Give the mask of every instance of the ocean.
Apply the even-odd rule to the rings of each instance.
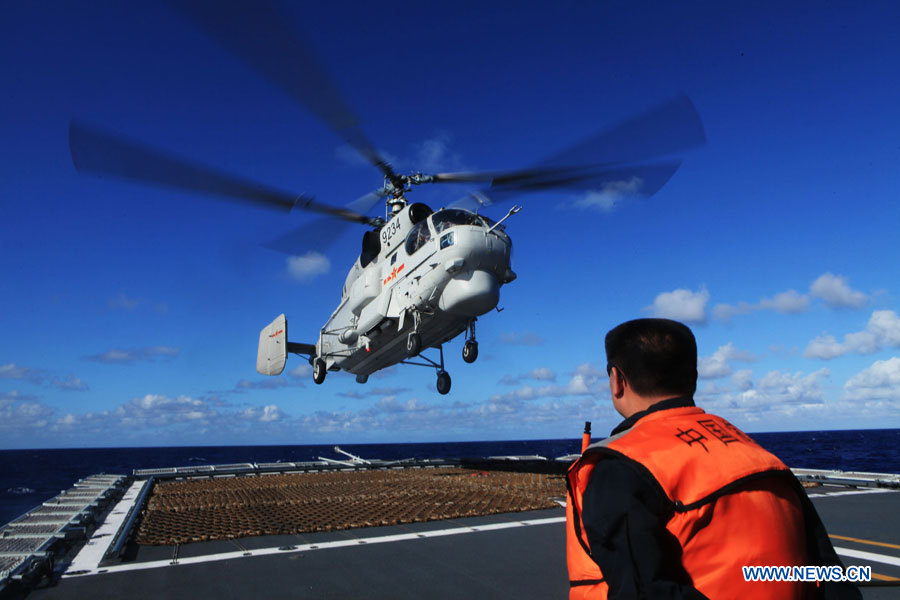
[[[51,498],[83,477],[98,473],[131,474],[134,469],[205,464],[221,464],[255,462],[296,462],[316,460],[320,456],[339,459],[346,458],[334,452],[334,445],[297,445],[290,446],[175,447],[68,449],[0,450],[0,524],[4,524]],[[870,430],[789,432],[752,434],[753,438],[792,467],[850,470],[900,474],[900,429]],[[361,457],[389,460],[412,458],[461,458],[500,455],[538,455],[551,458],[580,452],[581,439],[383,444],[340,444],[341,448]]]

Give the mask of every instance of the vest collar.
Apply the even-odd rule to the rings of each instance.
[[[610,436],[624,432],[634,426],[637,421],[646,416],[657,411],[678,408],[696,406],[691,396],[685,396],[662,400],[652,405],[647,409],[634,414],[623,421],[611,431]]]

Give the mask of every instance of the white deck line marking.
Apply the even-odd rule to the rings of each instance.
[[[873,488],[875,489],[843,491],[828,493],[822,493],[806,494],[810,497],[827,497],[834,496],[855,495],[862,494],[885,493],[896,493],[898,490],[889,489]]]
[[[289,550],[283,550],[278,547],[273,547],[251,550],[249,554],[239,551],[192,557],[179,557],[176,565],[172,565],[171,559],[117,565],[99,569],[95,562],[92,568],[82,570],[87,572],[72,574],[65,573],[63,577],[75,577],[168,567],[234,559],[249,556],[263,556],[277,554],[287,554],[317,550],[423,539],[487,531],[492,531],[529,526],[563,523],[566,517],[552,517],[548,518],[458,527],[438,530],[415,532],[411,533],[350,539],[299,545]]]
[[[807,493],[808,497],[812,498],[849,495],[884,493],[895,493],[899,490],[892,489],[888,489],[874,488],[876,489],[856,490],[826,493]],[[565,508],[566,506],[566,501],[558,500],[556,502]]]
[[[146,481],[135,481],[129,488],[98,529],[94,531],[91,537],[79,551],[67,569],[67,573],[82,570],[92,571],[97,569],[99,563],[112,543],[117,532],[127,516],[130,509],[136,502],[142,488]]]
[[[885,555],[850,549],[839,547],[835,547],[836,553],[844,556],[892,565],[896,566],[900,566],[900,558],[892,556]]]

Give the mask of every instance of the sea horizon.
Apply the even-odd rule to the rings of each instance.
[[[280,444],[276,443],[270,443],[250,444],[246,443],[228,444],[196,444],[140,445],[80,446],[15,447],[0,448],[0,452],[13,451],[76,450],[150,449],[159,448],[248,448],[271,447],[310,446],[343,446],[413,445],[434,444],[477,444],[519,442],[534,442],[572,440],[582,441],[580,435],[561,438],[544,437],[540,438],[520,438],[460,440],[402,441],[366,442],[346,441]],[[778,434],[783,435],[794,433],[804,434],[815,433],[878,431],[900,431],[900,427],[882,427],[878,428],[826,429],[799,429],[760,431],[745,431],[749,436]],[[602,439],[608,436],[595,430],[591,432],[593,438]]]

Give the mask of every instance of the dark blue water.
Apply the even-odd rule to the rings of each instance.
[[[334,453],[332,444],[304,446],[258,446],[12,450],[0,451],[0,524],[4,524],[66,489],[79,479],[97,473],[131,474],[134,469],[204,464],[221,464],[247,462],[294,462],[315,460],[318,456],[344,458]],[[754,438],[790,466],[797,467],[900,473],[900,429],[884,430],[832,431],[752,434]],[[580,452],[581,439],[519,441],[341,445],[344,450],[363,457],[388,460],[411,458],[458,458],[497,455],[539,455],[551,458]]]

